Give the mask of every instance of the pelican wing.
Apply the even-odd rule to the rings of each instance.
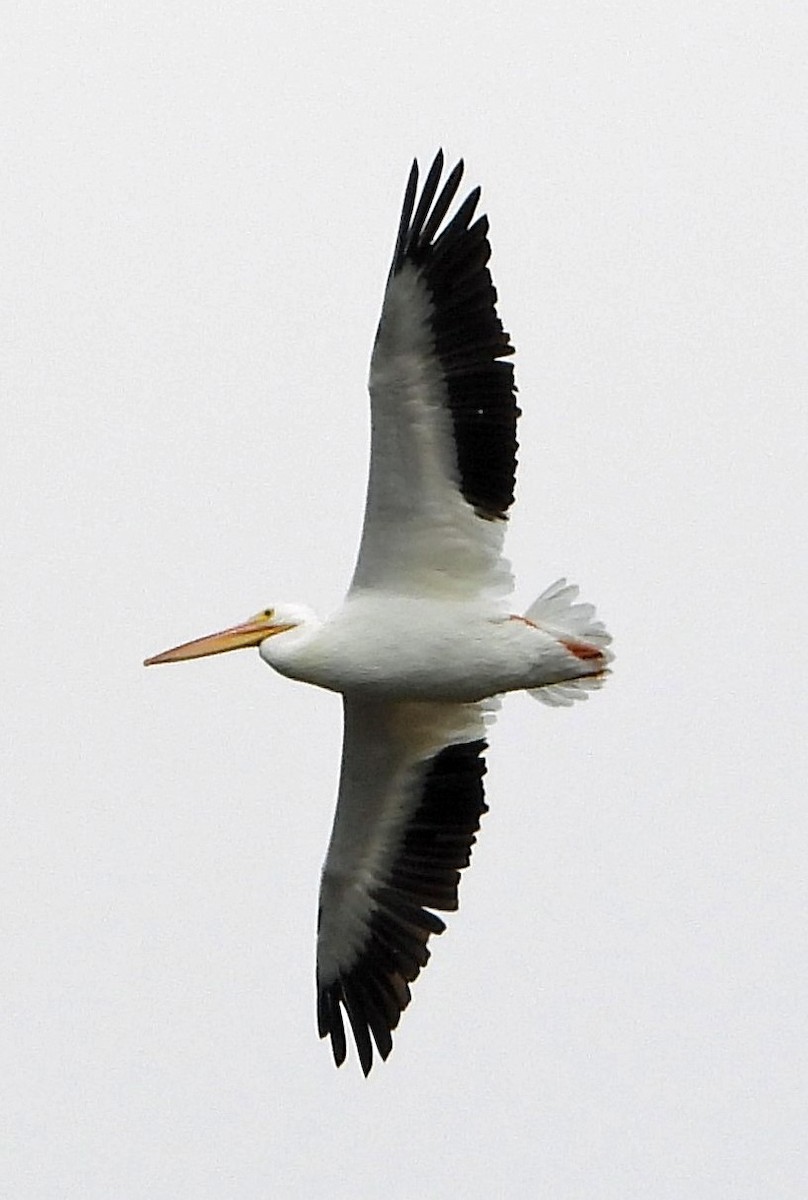
[[[428,939],[446,927],[431,909],[450,911],[457,908],[460,871],[467,864],[485,806],[483,786],[486,715],[482,704],[382,703],[345,696],[344,743],[337,810],[321,881],[317,953],[318,1028],[321,1037],[329,1037],[338,1067],[346,1056],[345,1009],[365,1076],[373,1061],[372,1040],[384,1060],[392,1048],[391,1034],[410,999],[409,986],[429,960]]]
[[[468,595],[510,591],[510,569],[501,558],[503,523],[513,499],[517,450],[515,388],[512,364],[500,361],[514,352],[496,311],[496,294],[487,264],[490,256],[487,216],[473,219],[481,190],[476,187],[445,224],[462,176],[462,161],[452,170],[439,192],[444,156],[439,152],[418,195],[418,166],[412,165],[370,367],[371,423],[371,460],[364,528],[352,589],[380,588],[401,594]]]

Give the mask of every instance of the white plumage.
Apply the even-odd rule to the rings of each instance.
[[[353,581],[342,608],[323,622],[302,606],[279,604],[245,623],[155,656],[148,663],[177,661],[257,644],[262,658],[280,673],[343,694],[345,728],[337,810],[321,882],[317,956],[318,1023],[321,1036],[329,1036],[338,1066],[347,1054],[342,1010],[346,1011],[365,1075],[373,1062],[373,1042],[384,1059],[392,1047],[391,1034],[410,998],[409,986],[429,958],[428,938],[445,927],[435,912],[457,908],[460,872],[467,864],[485,806],[482,782],[487,731],[501,693],[524,689],[550,705],[568,705],[602,683],[611,659],[610,638],[591,605],[576,603],[577,589],[561,579],[542,594],[523,617],[506,605],[513,578],[502,553],[503,531],[515,484],[517,410],[509,339],[499,320],[490,272],[487,217],[473,219],[480,189],[475,189],[447,221],[464,168],[459,162],[439,190],[444,160],[439,152],[417,197],[417,163],[410,174],[370,369],[372,428],[370,473],[363,533]]]

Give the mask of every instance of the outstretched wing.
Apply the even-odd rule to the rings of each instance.
[[[444,225],[462,177],[462,161],[451,172],[439,192],[444,156],[438,152],[418,197],[418,166],[412,164],[370,369],[372,435],[370,472],[364,527],[352,589],[380,588],[402,594],[466,596],[486,591],[502,593],[511,589],[510,569],[501,558],[503,523],[513,499],[516,464],[516,425],[518,414],[512,364],[501,361],[514,351],[496,311],[496,294],[488,267],[490,253],[487,216],[473,220],[481,189],[475,188]]]
[[[482,778],[485,771],[485,712],[483,706],[424,703],[381,703],[345,697],[345,733],[337,810],[321,881],[317,953],[317,1011],[320,1037],[330,1037],[336,1065],[345,1061],[346,1038],[342,1009],[347,1013],[362,1068],[367,1076],[373,1061],[372,1039],[384,1060],[392,1048],[391,1034],[410,999],[410,984],[429,960],[428,938],[446,928],[432,910],[451,911],[457,908],[460,870],[467,865],[485,806]]]

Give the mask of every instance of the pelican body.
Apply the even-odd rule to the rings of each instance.
[[[345,694],[362,693],[380,700],[410,699],[471,703],[508,691],[536,688],[581,676],[581,658],[535,624],[504,611],[497,614],[490,604],[455,600],[444,604],[392,596],[387,600],[371,595],[349,599],[338,612],[322,623],[312,614],[277,638],[269,636],[259,643],[260,656],[283,676]],[[270,620],[287,622],[282,608]],[[586,647],[580,646],[577,653],[586,655]]]
[[[342,608],[323,621],[301,605],[280,604],[217,634],[191,641],[147,660],[147,664],[174,662],[251,646],[279,673],[343,695],[344,739],[336,815],[321,879],[317,951],[317,1011],[320,1036],[329,1037],[338,1067],[347,1055],[346,1012],[362,1069],[368,1075],[375,1050],[386,1060],[413,981],[429,959],[428,939],[446,928],[435,912],[457,909],[460,871],[468,865],[485,804],[483,782],[487,733],[502,694],[523,689],[549,705],[568,706],[602,684],[612,657],[609,636],[591,605],[576,602],[578,589],[561,579],[545,590],[525,614],[513,614],[507,600],[514,583],[501,544],[515,485],[517,417],[511,341],[500,322],[490,273],[487,217],[474,217],[480,194],[478,187],[450,214],[464,169],[460,161],[441,185],[444,158],[439,151],[418,194],[418,163],[410,171],[370,369],[371,457],[365,519],[354,577]]]

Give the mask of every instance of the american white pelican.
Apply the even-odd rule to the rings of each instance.
[[[461,869],[467,866],[483,812],[486,737],[498,695],[523,689],[552,705],[568,705],[602,683],[610,659],[609,636],[591,605],[574,603],[578,589],[558,580],[522,615],[511,613],[505,598],[512,588],[511,568],[501,553],[506,516],[514,495],[517,415],[511,344],[496,312],[486,216],[473,219],[481,190],[476,187],[447,221],[464,169],[460,161],[439,190],[444,157],[438,152],[418,197],[417,161],[410,172],[370,368],[372,428],[370,472],[363,532],[354,577],[342,608],[324,621],[302,606],[282,604],[264,610],[244,623],[154,656],[147,664],[173,662],[251,646],[280,674],[343,694],[344,740],[336,815],[321,879],[317,949],[317,1012],[320,1037],[329,1037],[337,1066],[346,1056],[345,1009],[365,1075],[373,1063],[372,1040],[385,1060],[413,981],[429,959],[428,939],[446,928],[432,910],[456,910]]]

